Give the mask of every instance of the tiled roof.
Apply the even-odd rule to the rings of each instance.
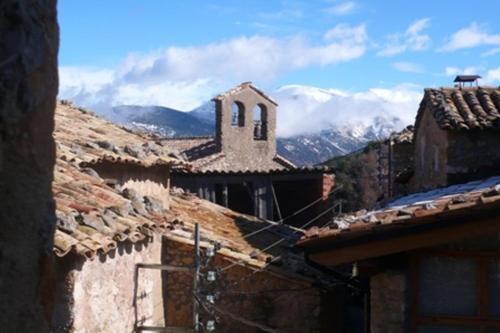
[[[268,251],[254,255],[258,250],[285,236],[289,239],[281,245],[294,243],[301,235],[300,231],[284,225],[273,227],[247,240],[243,235],[269,225],[269,222],[241,214],[200,199],[195,196],[181,193],[173,193],[170,210],[164,210],[161,202],[153,197],[143,197],[130,190],[121,191],[112,180],[103,180],[92,168],[92,162],[110,159],[145,165],[151,165],[146,161],[166,159],[166,163],[178,163],[176,159],[168,156],[170,149],[159,142],[149,141],[149,137],[136,135],[93,115],[89,112],[66,103],[58,103],[56,113],[56,124],[55,137],[57,149],[57,158],[54,174],[53,191],[56,204],[57,223],[54,242],[54,253],[60,257],[73,253],[92,259],[99,253],[104,254],[116,248],[118,243],[125,241],[137,242],[158,233],[180,241],[191,242],[195,221],[202,225],[202,239],[220,241],[224,246],[224,253],[231,257],[241,259],[253,265],[264,265],[268,257],[282,251],[283,247],[278,246]],[[142,155],[135,157],[129,155],[134,148]],[[206,143],[211,140],[201,139]]]
[[[189,164],[177,158],[169,148],[162,145],[159,141],[145,135],[133,133],[104,120],[91,112],[74,106],[67,102],[59,102],[56,107],[54,136],[57,146],[58,158],[78,164],[91,164],[106,160],[121,163],[132,163],[147,166],[160,164],[177,165],[187,165]]]
[[[301,230],[283,225],[278,225],[245,240],[244,235],[268,226],[269,222],[232,211],[189,194],[179,193],[172,193],[170,209],[165,211],[160,201],[152,197],[143,197],[128,190],[120,191],[102,179],[89,168],[81,168],[68,162],[59,159],[55,168],[53,190],[56,206],[57,221],[54,242],[54,253],[60,257],[73,253],[92,259],[99,254],[105,254],[117,247],[118,243],[126,241],[137,242],[158,233],[177,241],[191,242],[195,223],[200,223],[202,231],[202,241],[219,241],[223,246],[222,254],[255,266],[263,266],[270,257],[283,253],[283,246],[292,244],[299,239],[302,234]],[[281,245],[260,253],[258,249],[262,249],[284,237],[288,239]]]
[[[69,162],[58,159],[54,170],[53,192],[56,203],[57,221],[54,242],[54,253],[61,258],[71,252],[92,259],[99,253],[106,253],[116,248],[117,244],[126,240],[136,242],[150,236],[156,231],[163,230],[171,225],[166,218],[153,209],[153,205],[146,205],[135,199],[127,199],[117,190],[107,184],[89,168],[81,168]]]
[[[500,129],[500,88],[492,88],[480,87],[478,88],[455,88],[425,89],[425,94],[418,111],[415,126],[417,129],[427,106],[436,120],[439,127],[445,130]]]
[[[278,224],[251,237],[247,238],[243,236],[269,226],[270,222],[251,216],[239,213],[199,198],[191,194],[173,194],[170,209],[166,214],[169,220],[183,226],[182,229],[169,231],[167,234],[171,236],[186,235],[186,230],[192,231],[195,223],[199,223],[202,231],[203,240],[217,241],[223,245],[222,253],[237,258],[243,259],[247,262],[257,265],[263,264],[272,257],[280,254],[284,251],[284,247],[293,245],[303,234],[302,230],[282,224]],[[258,249],[263,249],[283,238],[287,239],[283,243],[261,253]],[[189,231],[187,237],[191,237]]]
[[[127,144],[140,142],[121,129],[109,123],[105,123],[86,112],[64,105],[62,112],[59,104],[57,112],[58,130],[55,136],[57,145],[57,158],[54,170],[53,193],[56,204],[56,214],[57,218],[53,250],[56,256],[63,257],[71,254],[92,260],[99,255],[106,255],[122,242],[130,242],[135,243],[145,239],[149,239],[156,234],[175,242],[193,244],[194,223],[201,224],[201,245],[206,246],[217,240],[223,247],[219,252],[229,261],[248,266],[254,269],[265,268],[281,276],[308,280],[319,278],[325,282],[319,273],[306,265],[302,256],[294,255],[287,250],[303,235],[303,230],[235,212],[177,189],[172,190],[169,210],[164,209],[161,201],[151,196],[142,196],[132,190],[127,189],[123,190],[111,179],[104,180],[90,167],[81,165],[75,161],[90,161],[103,150],[92,147],[84,147],[85,139],[106,140],[120,147]],[[68,132],[70,123],[75,131],[82,130],[81,135],[77,136]],[[73,143],[75,139],[79,152],[70,152]],[[280,267],[284,260],[293,264]],[[268,266],[271,258],[274,265]],[[245,237],[250,233],[255,234],[250,237]],[[61,126],[62,121],[68,124]],[[95,123],[100,125],[94,128]]]
[[[394,143],[413,143],[414,131],[414,127],[411,125],[403,129],[402,131],[395,133],[390,136],[391,141]]]
[[[214,137],[189,137],[185,138],[168,138],[161,141],[164,146],[176,151],[192,165],[193,172],[205,173],[228,173],[251,172],[266,171],[270,168],[251,170],[235,170],[224,161],[225,154],[218,149]],[[288,169],[295,168],[294,164],[281,156],[276,155],[273,160],[274,165],[270,170],[279,169]]]
[[[278,105],[276,101],[266,94],[261,90],[254,86],[252,82],[244,82],[239,85],[225,92],[214,97],[213,100],[220,100],[224,99],[229,96],[237,93],[245,89],[251,89],[261,96],[268,100],[270,102],[277,106]]]
[[[308,246],[325,242],[333,243],[347,239],[351,239],[370,234],[381,233],[391,230],[416,226],[420,223],[440,223],[440,219],[450,215],[457,216],[468,212],[491,208],[500,209],[500,175],[481,181],[476,181],[406,196],[386,204],[384,208],[368,212],[362,211],[337,218],[330,226],[322,228],[314,227],[306,231],[306,233],[298,245]],[[431,221],[428,217],[434,217]]]
[[[261,170],[204,170],[200,169],[196,170],[182,170],[184,169],[174,170],[175,174],[180,174],[197,175],[195,174],[204,175],[246,175],[263,174],[268,175],[291,174],[317,174],[332,173],[334,172],[333,168],[326,166],[321,165],[319,166],[310,166],[296,167],[292,169],[286,169],[280,168]]]

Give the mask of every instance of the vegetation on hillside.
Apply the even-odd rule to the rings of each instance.
[[[351,212],[366,208],[371,208],[378,198],[380,190],[377,178],[377,156],[375,152],[381,145],[380,141],[369,142],[363,149],[347,155],[335,157],[321,164],[334,168],[335,172],[336,185],[342,187],[335,194],[335,198],[342,201],[342,212]]]

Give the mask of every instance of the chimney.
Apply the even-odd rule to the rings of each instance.
[[[475,82],[475,86],[478,87],[478,79],[480,79],[482,77],[478,75],[458,75],[454,80],[455,83],[458,83],[454,86],[459,88],[461,88],[460,89],[465,87],[465,83],[470,83],[470,87],[474,87],[473,86]]]

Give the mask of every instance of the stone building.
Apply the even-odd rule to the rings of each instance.
[[[473,87],[471,88],[454,88],[426,89],[416,117],[415,128],[415,174],[412,182],[415,191],[433,188],[437,186],[446,186],[497,174],[500,166],[500,88]]]
[[[383,332],[431,333],[436,332],[497,332],[500,328],[500,308],[497,296],[500,291],[500,126],[500,92],[499,88],[460,87],[456,88],[426,89],[415,121],[413,175],[410,169],[406,178],[406,186],[415,193],[383,203],[380,208],[370,211],[361,211],[338,218],[330,228],[311,228],[297,245],[307,252],[308,259],[329,268],[352,264],[354,275],[369,285],[365,298],[366,323],[372,333]],[[405,149],[402,156],[409,154]]]
[[[328,278],[306,264],[301,256],[295,255],[288,250],[303,234],[301,230],[281,224],[275,224],[233,211],[179,190],[173,192],[169,190],[168,171],[172,166],[190,168],[188,164],[168,156],[170,150],[148,137],[136,135],[96,117],[88,111],[63,103],[57,106],[55,136],[57,148],[57,159],[54,175],[53,193],[56,204],[57,224],[54,240],[55,261],[53,270],[48,275],[52,289],[47,291],[53,310],[51,314],[51,328],[53,332],[137,332],[169,326],[185,332],[193,329],[193,274],[184,272],[165,272],[153,268],[163,265],[194,266],[194,226],[197,222],[201,228],[201,252],[205,253],[216,244],[220,247],[214,259],[203,267],[201,273],[206,277],[208,269],[219,272],[215,284],[207,283],[206,290],[194,291],[200,299],[200,319],[203,323],[217,315],[217,332],[256,332],[263,327],[290,332],[328,332],[323,327],[331,327],[331,316],[321,310],[321,301],[334,292]],[[213,313],[206,310],[214,306],[203,299],[209,289],[216,298]],[[166,205],[164,196],[168,192]]]
[[[403,131],[391,135],[389,139],[385,141],[388,147],[388,163],[387,167],[388,171],[388,188],[386,198],[391,198],[397,196],[407,195],[411,190],[409,182],[414,172],[414,126],[408,126]]]
[[[196,137],[164,139],[163,144],[181,153],[193,166],[192,170],[173,170],[172,185],[197,194],[203,198],[241,212],[272,220],[278,220],[324,195],[325,200],[299,218],[287,221],[291,224],[297,225],[327,208],[332,204],[327,195],[334,186],[333,171],[326,167],[296,168],[293,164],[276,153],[276,121],[277,103],[263,92],[250,83],[246,82],[214,98],[216,119],[216,132],[214,137]],[[292,194],[298,189],[303,193],[300,197]]]
[[[369,285],[369,291],[366,298],[367,322],[371,333],[456,332],[497,332],[500,328],[500,304],[498,300],[500,287],[500,175],[486,179],[414,194],[395,200],[379,210],[349,215],[337,220],[336,228],[310,229],[298,244],[306,252],[309,259],[323,266],[333,268],[349,263],[355,263],[353,273],[357,278],[366,280]]]

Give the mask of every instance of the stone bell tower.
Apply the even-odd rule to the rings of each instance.
[[[216,109],[216,144],[228,163],[241,170],[261,170],[271,168],[274,164],[273,160],[276,155],[276,113],[277,103],[249,82],[245,82],[230,90],[214,98]]]

